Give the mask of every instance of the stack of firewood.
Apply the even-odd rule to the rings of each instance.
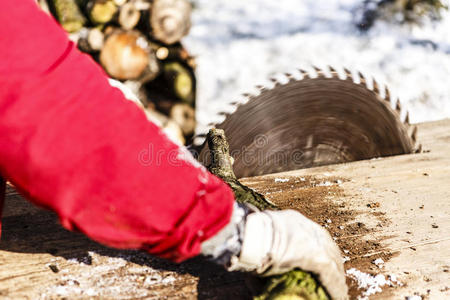
[[[38,0],[41,7],[54,16],[64,29],[70,34],[70,38],[76,42],[80,50],[91,55],[104,69],[109,76],[124,83],[139,97],[146,109],[158,119],[163,127],[169,127],[182,143],[189,142],[195,131],[195,88],[196,82],[194,72],[195,62],[183,46],[180,41],[189,31],[191,25],[190,21],[192,8],[189,0]]]

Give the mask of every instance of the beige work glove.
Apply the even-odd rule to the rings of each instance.
[[[230,271],[246,271],[255,272],[260,275],[265,276],[280,274],[296,268],[315,273],[333,299],[348,299],[348,295],[342,257],[339,249],[327,231],[319,225],[293,210],[273,211],[266,210],[261,212],[255,212],[248,215],[245,224],[240,255],[231,257]]]

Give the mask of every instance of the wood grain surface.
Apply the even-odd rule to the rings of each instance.
[[[278,195],[273,201],[291,203],[284,206],[298,205],[289,198],[298,193],[307,191],[311,202],[318,197],[339,208],[343,215],[351,212],[352,218],[324,219],[330,206],[311,217],[320,223],[329,226],[331,232],[357,224],[367,229],[353,236],[339,235],[334,238],[345,251],[345,239],[356,239],[361,242],[376,240],[377,247],[355,254],[349,253],[346,269],[354,268],[372,274],[395,275],[402,284],[387,288],[374,295],[369,299],[403,299],[408,296],[418,295],[432,299],[450,299],[450,120],[419,124],[419,140],[425,149],[424,153],[327,166],[245,179],[244,183],[259,191]],[[79,234],[66,231],[58,223],[56,216],[49,212],[33,206],[20,197],[12,187],[8,187],[5,209],[3,213],[3,232],[0,244],[0,299],[247,299],[251,296],[242,274],[228,273],[208,262],[198,258],[180,265],[176,265],[140,252],[109,249],[94,242]],[[310,186],[292,184],[296,179],[309,178]],[[380,257],[386,259],[381,268],[369,262]],[[328,179],[340,192],[335,192],[327,186]],[[290,179],[286,182],[280,182],[277,178]]]

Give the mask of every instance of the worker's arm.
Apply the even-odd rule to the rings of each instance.
[[[0,15],[0,173],[9,180],[32,202],[55,211],[64,227],[81,231],[96,241],[118,248],[140,248],[157,255],[179,261],[199,254],[201,243],[213,235],[228,223],[233,209],[233,195],[227,185],[207,171],[186,154],[185,150],[171,142],[154,124],[148,122],[144,114],[135,104],[126,100],[119,90],[110,86],[100,67],[95,64],[89,56],[80,53],[57,23],[39,9],[33,0],[3,0]]]
[[[143,249],[162,257],[180,261],[201,253],[233,269],[269,274],[279,273],[297,267],[317,272],[334,298],[345,299],[346,292],[339,252],[330,237],[317,225],[297,213],[287,212],[253,212],[244,206],[234,204],[233,193],[226,184],[205,170],[181,147],[174,144],[153,124],[148,122],[143,112],[117,89],[110,86],[101,69],[87,56],[80,53],[54,21],[39,10],[33,0],[3,0],[0,12],[0,174],[10,181],[30,200],[57,213],[64,227],[79,230],[95,240],[114,247]]]

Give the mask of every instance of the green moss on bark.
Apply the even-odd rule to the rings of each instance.
[[[330,299],[325,290],[316,279],[310,273],[297,269],[281,275],[266,277],[262,277],[257,280],[261,288],[253,300],[298,300],[302,299],[311,300],[325,300]],[[212,173],[221,178],[231,187],[235,195],[236,201],[243,203],[250,204],[261,210],[268,209],[276,210],[278,207],[264,198],[264,196],[241,184],[237,179],[232,168],[233,160],[229,153],[229,146],[226,139],[224,131],[220,129],[211,129],[207,135],[207,139],[211,157],[211,164],[208,168]]]

